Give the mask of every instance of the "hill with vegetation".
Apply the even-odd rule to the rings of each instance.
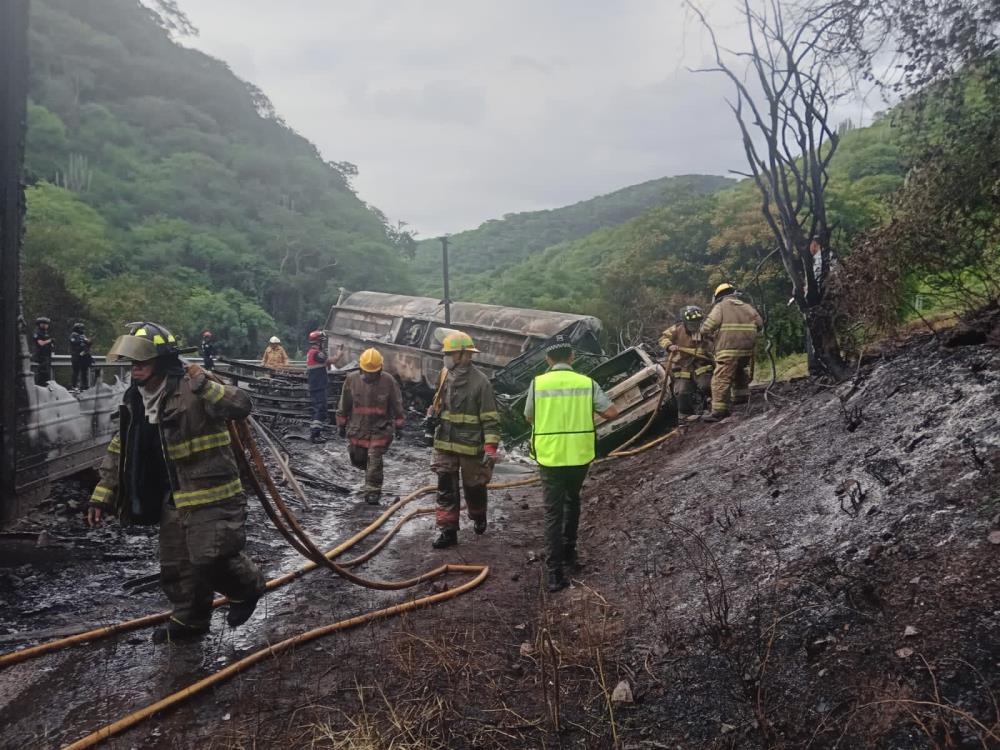
[[[449,244],[449,263],[454,289],[461,290],[460,297],[453,293],[452,297],[470,300],[482,298],[494,273],[526,260],[545,248],[580,238],[598,230],[623,224],[649,210],[663,205],[679,194],[707,194],[731,185],[734,181],[724,177],[705,175],[686,175],[652,180],[563,207],[547,210],[506,214],[503,218],[487,221],[477,228],[452,235]],[[421,292],[434,296],[442,294],[441,246],[437,238],[419,241],[413,264],[413,273]]]
[[[761,214],[759,193],[749,179],[735,182],[721,178],[677,178],[658,181],[657,203],[630,219],[523,255],[520,261],[504,266],[502,274],[456,275],[451,291],[452,297],[493,303],[594,314],[603,320],[612,336],[624,343],[653,339],[685,303],[708,305],[711,287],[724,280],[732,280],[747,289],[769,316],[769,334],[779,355],[802,351],[803,332],[800,314],[785,306],[789,291],[786,277],[772,253],[773,238]],[[902,185],[906,167],[899,132],[890,119],[884,117],[865,129],[843,125],[840,147],[831,166],[830,210],[835,223],[837,248],[845,248],[853,238],[881,222],[886,213],[886,200]],[[455,236],[455,246],[485,247],[485,227]],[[497,221],[498,226],[513,234],[513,227]],[[704,190],[693,189],[692,179]]]
[[[325,161],[312,144],[286,126],[261,90],[235,76],[225,63],[174,42],[172,32],[187,29],[187,21],[171,3],[160,3],[156,12],[133,0],[107,0],[97,3],[68,0],[36,0],[31,5],[30,45],[31,69],[26,167],[28,184],[24,291],[27,316],[51,315],[59,342],[75,319],[85,320],[96,334],[98,351],[128,322],[140,318],[161,320],[192,342],[204,327],[213,329],[228,354],[254,354],[275,332],[295,344],[325,317],[340,288],[410,291],[411,285],[399,241],[383,215],[365,204],[351,189],[352,164]]]

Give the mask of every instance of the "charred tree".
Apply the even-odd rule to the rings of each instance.
[[[790,20],[778,0],[767,0],[759,10],[743,0],[741,11],[751,49],[738,53],[723,49],[705,15],[694,4],[690,6],[710,35],[716,65],[696,71],[722,73],[733,83],[736,97],[727,100],[739,127],[750,171],[735,173],[753,178],[760,192],[762,213],[777,241],[780,258],[791,282],[792,296],[803,318],[816,359],[827,374],[840,381],[850,373],[841,353],[833,317],[833,309],[827,294],[835,256],[830,244],[832,230],[826,208],[826,190],[829,180],[828,168],[839,141],[836,131],[829,123],[833,78],[819,47],[824,34],[833,22],[833,14],[823,12]]]

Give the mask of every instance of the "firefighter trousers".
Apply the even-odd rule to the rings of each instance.
[[[716,362],[711,382],[712,402],[712,413],[729,413],[733,403],[739,404],[746,403],[749,397],[750,373],[751,357],[740,357]]]
[[[245,525],[247,511],[244,498],[238,497],[217,503],[178,509],[169,502],[165,504],[160,527],[160,580],[162,588],[173,606],[172,619],[193,628],[207,627],[211,617],[214,592],[218,592],[237,602],[260,596],[264,591],[265,580],[259,569],[243,552],[246,540]]]
[[[348,452],[351,463],[354,467],[365,471],[365,493],[381,493],[384,478],[384,455],[388,449],[389,445],[380,445],[364,446],[351,443]]]
[[[691,375],[687,377],[679,377],[676,373],[673,378],[673,392],[677,403],[678,413],[681,417],[694,414],[700,414],[703,410],[704,401],[706,396],[711,393],[711,384],[712,376],[710,372],[706,372],[699,375]]]
[[[310,394],[312,414],[311,428],[316,429],[320,429],[328,423],[327,389],[323,389],[314,389],[310,390]]]
[[[464,490],[468,517],[474,521],[485,521],[487,516],[488,491],[486,486],[492,477],[493,467],[477,456],[468,456],[434,449],[431,468],[438,476],[438,486],[436,520],[437,526],[443,530],[457,530],[459,526],[461,497],[459,488],[460,482]]]
[[[543,487],[545,530],[547,546],[547,566],[549,570],[561,571],[566,559],[566,554],[576,548],[578,529],[581,507],[581,490],[590,466],[590,464],[576,466],[556,467],[539,466],[539,476]]]

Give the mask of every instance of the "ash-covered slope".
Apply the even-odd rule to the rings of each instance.
[[[696,425],[675,441],[630,461],[602,466],[591,485],[582,546],[603,555],[601,575],[613,575],[620,588],[626,629],[621,658],[632,668],[638,705],[622,712],[627,736],[655,739],[663,747],[921,747],[948,746],[1000,747],[1000,724],[992,697],[1000,694],[1000,537],[1000,479],[1000,355],[987,345],[948,348],[929,336],[864,365],[853,383],[830,387],[802,382],[753,399],[752,413],[719,425]]]

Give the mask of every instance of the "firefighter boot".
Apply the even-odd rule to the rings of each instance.
[[[152,634],[152,639],[153,643],[159,645],[165,643],[188,641],[194,640],[200,638],[209,632],[209,626],[194,627],[186,625],[174,619],[170,619],[166,625],[156,628]]]
[[[381,492],[378,490],[369,490],[365,492],[365,502],[370,505],[380,505],[381,496]]]
[[[696,402],[694,394],[689,388],[688,390],[679,391],[676,396],[677,410],[679,419],[685,419],[696,412]]]
[[[457,530],[453,529],[442,529],[439,535],[432,544],[433,549],[444,549],[458,544]]]
[[[227,616],[227,624],[231,627],[237,627],[245,623],[252,615],[260,598],[259,594],[242,601],[234,601],[230,598],[230,604]]]
[[[326,442],[322,435],[322,427],[312,427],[310,435],[311,442],[316,444]]]
[[[569,585],[569,581],[565,577],[561,568],[554,568],[549,570],[548,574],[547,589],[551,594],[565,589]]]
[[[712,423],[720,422],[726,419],[730,416],[730,412],[726,411],[722,412],[717,412],[713,411],[710,415],[704,417],[702,421]]]
[[[471,487],[465,484],[464,489],[466,503],[470,517],[474,519],[474,530],[475,534],[480,535],[484,534],[487,528],[487,520],[486,516],[488,497],[488,489],[484,484],[483,486]]]

